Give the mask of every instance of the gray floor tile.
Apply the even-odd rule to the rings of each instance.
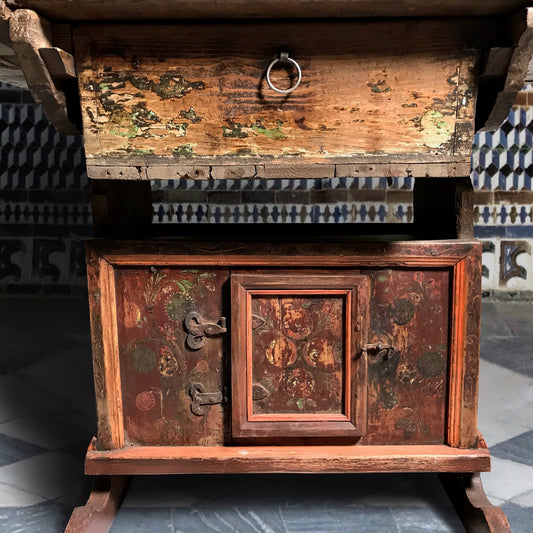
[[[8,436],[0,433],[0,467],[7,465],[16,461],[22,460],[39,454],[45,451],[43,448]]]
[[[533,508],[521,507],[514,504],[507,504],[501,507],[507,516],[512,533],[531,533],[533,524]]]
[[[3,533],[56,533],[64,531],[70,515],[70,509],[56,502],[46,502],[29,507],[19,508],[0,508],[0,530]]]
[[[0,360],[0,374],[9,373],[25,367],[40,360],[48,358],[52,354],[72,346],[74,340],[86,342],[89,338],[89,321],[87,300],[83,298],[16,298],[3,296],[0,300],[0,316],[10,318],[0,322],[0,337],[2,341],[2,356]]]
[[[518,302],[510,303],[500,302],[495,305],[497,305],[498,313],[514,336],[524,338],[533,339],[533,302]]]
[[[145,509],[139,508],[135,509],[125,508],[120,510],[111,528],[110,533],[163,533],[167,532],[174,533],[169,509]]]
[[[533,377],[533,333],[531,336],[531,343],[526,343],[523,337],[481,337],[481,357],[483,359],[518,373]]]
[[[503,459],[505,459],[533,466],[533,429],[512,439],[500,443],[495,446],[491,447],[491,452],[493,456]]]
[[[175,533],[205,533],[209,532],[234,533],[284,533],[288,531],[285,527],[280,509],[262,506],[260,502],[256,502],[259,504],[249,507],[244,506],[232,507],[225,505],[219,505],[204,507],[195,507],[191,509],[172,509],[171,514]]]
[[[53,452],[48,452],[37,456],[10,464],[0,468],[0,482],[6,483],[21,489],[31,492],[48,499],[55,499],[71,491],[73,486],[78,486],[83,476],[83,460],[75,459],[67,455]]]
[[[479,428],[490,447],[519,435],[532,429],[533,395],[533,378],[517,373],[482,359],[480,366],[479,405],[478,417],[479,421]]]
[[[60,413],[60,414],[32,416],[21,418],[0,424],[0,433],[49,449],[60,449],[84,441],[89,442],[94,433],[92,422],[84,420],[77,415]]]
[[[349,508],[332,506],[318,510],[305,506],[282,509],[283,518],[288,533],[343,533],[364,531],[366,533],[390,533],[398,531],[390,509],[386,508],[354,507]]]
[[[501,303],[497,302],[483,302],[481,317],[481,335],[486,338],[491,337],[507,337],[514,336],[510,328],[504,319],[500,316]]]
[[[431,508],[424,507],[416,508],[400,508],[396,507],[391,509],[392,515],[399,532],[404,533],[426,533],[430,532],[441,533],[464,533],[464,528],[461,523],[451,504],[447,506]]]
[[[9,421],[27,416],[34,416],[47,414],[63,410],[64,406],[59,402],[42,393],[37,391],[21,380],[13,376],[0,376],[0,423]]]

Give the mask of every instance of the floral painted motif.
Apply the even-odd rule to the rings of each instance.
[[[449,305],[450,272],[444,270],[385,269],[369,273],[372,283],[370,307],[371,323],[369,341],[389,344],[395,348],[382,360],[368,362],[368,421],[367,442],[371,444],[440,444],[444,442],[446,429],[445,410],[438,407],[445,405],[447,392]]]
[[[184,320],[190,311],[200,311],[207,316],[220,317],[222,313],[222,284],[228,279],[228,272],[219,271],[204,271],[192,269],[143,267],[135,269],[126,269],[117,271],[117,315],[119,319],[119,338],[124,417],[124,423],[128,442],[135,444],[197,445],[201,442],[207,445],[219,445],[223,443],[223,427],[221,410],[211,409],[206,416],[206,424],[186,432],[182,429],[191,423],[190,398],[185,394],[191,382],[196,382],[201,379],[207,390],[219,391],[223,389],[222,374],[222,338],[212,338],[201,350],[193,351],[187,348]]]
[[[254,414],[287,413],[342,413],[341,399],[343,390],[344,334],[344,298],[335,296],[329,297],[300,296],[252,298],[252,311],[255,319],[252,328],[253,385],[263,393],[254,396]]]

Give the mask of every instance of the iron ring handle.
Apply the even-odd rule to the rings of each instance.
[[[282,52],[279,58],[274,59],[270,64],[267,70],[266,75],[266,79],[268,84],[270,88],[276,92],[283,94],[288,94],[294,91],[300,84],[302,78],[302,74],[301,69],[299,65],[296,61],[289,57],[289,54],[286,52]],[[274,86],[270,78],[270,74],[271,70],[278,62],[283,63],[290,63],[296,68],[298,75],[297,81],[293,86],[288,89],[280,89]]]

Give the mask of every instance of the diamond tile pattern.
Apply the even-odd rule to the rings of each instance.
[[[61,135],[50,126],[38,105],[32,103],[28,92],[23,92],[18,99],[6,98],[0,108],[0,292],[23,294],[40,292],[71,293],[85,286],[83,255],[83,240],[91,234],[90,184],[86,174],[81,138]],[[153,181],[153,220],[155,224],[184,223],[340,223],[353,222],[378,223],[406,223],[414,221],[410,195],[414,182],[413,178],[347,178],[339,176],[325,179],[242,179]],[[473,148],[472,177],[477,194],[475,213],[476,236],[496,246],[494,257],[485,254],[483,284],[486,291],[507,291],[510,295],[519,291],[532,297],[533,250],[533,107],[516,106],[498,131],[492,133],[482,132],[476,136]],[[507,260],[501,244],[502,239],[519,239],[527,249],[515,262],[525,269],[525,276],[504,276],[500,265]],[[0,83],[0,91],[13,96],[15,88]]]
[[[88,328],[80,327],[87,318],[85,300],[53,298],[0,299],[0,337],[24,324],[24,335],[31,339],[39,338],[39,343],[20,344],[17,353],[26,352],[22,366],[8,353],[0,378],[1,404],[6,422],[0,425],[0,532],[5,533],[55,533],[63,531],[73,507],[84,504],[91,486],[82,474],[85,449],[94,432],[94,416],[87,410],[95,404],[92,395],[80,399],[80,391],[88,391],[92,382],[91,372],[84,360],[91,357],[83,348],[76,354],[68,343],[57,341],[66,334],[81,347],[89,342]],[[178,533],[211,532],[228,533],[323,533],[357,531],[388,533],[459,532],[463,529],[436,476],[431,474],[289,475],[223,475],[141,476],[135,479],[112,528],[112,533],[144,533],[148,531]],[[484,301],[483,307],[480,429],[490,444],[493,457],[493,473],[483,474],[488,496],[505,509],[514,533],[529,533],[533,511],[533,423],[528,399],[533,394],[533,379],[521,370],[527,369],[533,328],[533,304]],[[55,372],[58,363],[69,358],[78,359],[68,370],[73,379],[62,378],[63,390],[58,394]],[[490,344],[496,340],[512,343],[515,362]],[[16,426],[19,430],[15,438],[1,431]],[[15,341],[5,345],[8,352],[17,350]],[[63,422],[55,425],[45,422],[52,418]],[[46,328],[42,328],[43,317],[50,317]]]

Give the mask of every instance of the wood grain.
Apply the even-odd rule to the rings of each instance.
[[[232,435],[237,442],[279,443],[288,438],[325,439],[358,439],[364,432],[365,423],[364,400],[366,393],[366,381],[360,369],[361,334],[368,315],[365,293],[367,286],[365,277],[338,273],[334,276],[317,274],[312,272],[275,273],[232,274]],[[305,358],[306,346],[313,342],[322,347],[321,336],[332,342],[342,343],[337,372],[332,376],[330,367],[316,368]],[[335,308],[331,298],[336,298],[338,309],[338,324],[329,326],[325,332],[321,330],[321,320]],[[266,394],[264,398],[254,402],[252,390],[258,384]],[[252,328],[252,316],[259,313],[262,323],[257,329]],[[289,329],[295,327],[307,319],[307,329],[299,331]],[[321,313],[312,312],[313,305],[325,306]],[[291,355],[287,357],[287,349],[292,346]],[[308,407],[309,400],[316,408]],[[304,298],[309,306],[304,308]]]
[[[63,90],[57,88],[44,60],[38,51],[43,48],[52,48],[51,41],[52,37],[51,26],[49,22],[39,17],[35,12],[28,10],[17,10],[9,17],[10,38],[30,90],[36,102],[43,106],[43,110],[48,119],[61,133],[75,135],[80,134],[80,129],[69,114],[67,102],[67,96]]]
[[[110,529],[117,513],[128,489],[131,479],[127,476],[119,476],[115,475],[111,477],[105,476],[100,476],[95,479],[94,486],[87,502],[84,506],[76,507],[73,511],[64,533],[107,533]]]
[[[488,499],[484,491],[480,474],[477,472],[472,474],[452,474],[446,473],[439,476],[443,485],[459,516],[467,532],[484,533],[511,533],[510,525],[502,509],[493,505]]]
[[[474,130],[475,75],[476,51],[465,51],[466,27],[460,24],[452,27],[432,21],[392,21],[388,22],[276,23],[215,25],[133,26],[122,30],[116,26],[81,27],[75,33],[86,150],[90,166],[106,166],[143,163],[158,166],[174,163],[244,164],[248,161],[269,163],[277,159],[299,163],[333,162],[358,163],[358,157],[403,155],[410,162],[468,162]],[[304,75],[300,88],[289,96],[278,95],[268,88],[264,79],[267,66],[284,48],[301,64]],[[289,74],[283,69],[277,72],[276,84],[282,85]]]
[[[384,472],[481,472],[490,470],[490,455],[487,449],[464,450],[443,446],[316,446],[188,447],[134,447],[104,452],[96,450],[97,443],[93,441],[87,453],[85,471],[89,475],[207,473],[329,473]]]
[[[438,16],[443,17],[480,15],[484,16],[499,15],[512,12],[524,4],[523,0],[485,0],[482,5],[477,0],[434,0],[430,2],[423,0],[404,0],[400,2],[393,0],[338,0],[334,2],[326,0],[255,0],[251,3],[247,0],[226,0],[223,4],[215,0],[144,0],[140,1],[112,0],[12,0],[12,5],[39,10],[50,18],[73,20],[123,20],[146,19],[151,20],[197,18],[246,18],[259,17],[263,18],[310,17],[389,17]]]

